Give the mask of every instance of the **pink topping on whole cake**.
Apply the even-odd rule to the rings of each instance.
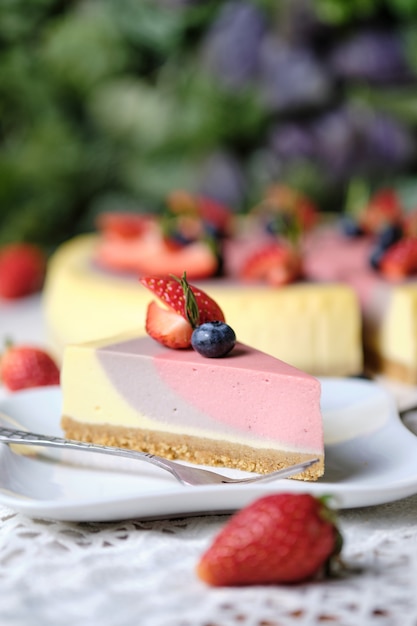
[[[180,274],[185,270],[192,279],[201,279],[215,275],[219,268],[221,254],[219,241],[231,232],[232,213],[229,208],[209,198],[182,191],[175,191],[167,199],[165,212],[161,217],[152,214],[118,213],[104,213],[97,219],[97,225],[100,235],[96,250],[95,260],[102,267],[118,271],[133,272],[137,275],[155,275]]]
[[[175,191],[167,197],[165,213],[161,216],[130,214],[102,214],[98,222],[100,237],[96,252],[96,262],[105,268],[145,275],[165,276],[169,274],[181,275],[184,270],[192,280],[228,275],[243,282],[262,283],[277,287],[306,278],[345,280],[347,273],[352,278],[353,272],[368,273],[367,281],[376,273],[388,281],[398,281],[417,273],[417,210],[409,211],[405,209],[398,194],[392,189],[383,189],[371,196],[354,218],[347,212],[342,220],[348,225],[338,242],[334,239],[333,259],[329,260],[329,244],[319,231],[320,245],[328,246],[326,250],[310,247],[309,236],[313,231],[313,241],[317,239],[315,232],[319,213],[309,198],[287,186],[277,184],[269,187],[261,200],[246,216],[243,232],[242,225],[229,208],[209,198],[184,191]],[[350,233],[348,262],[343,259],[346,248],[346,232]],[[317,261],[311,258],[312,254],[317,254]]]
[[[374,316],[380,308],[380,316],[382,303],[388,301],[391,283],[403,282],[417,274],[417,211],[406,211],[394,190],[387,189],[376,193],[355,217],[348,214],[344,216],[339,225],[334,224],[319,227],[306,238],[304,249],[304,265],[306,278],[311,280],[341,282],[349,284],[355,290],[363,307],[368,311],[372,309]]]
[[[155,215],[114,214],[102,214],[98,224],[100,233],[100,238],[96,247],[95,260],[102,267],[107,269],[131,273],[138,275],[165,275],[168,271],[178,274],[185,268],[192,278],[206,278],[215,274],[218,267],[218,260],[213,249],[207,241],[201,240],[195,240],[186,245],[177,245],[164,235],[160,221]]]
[[[346,214],[344,221],[344,235],[350,235],[350,240],[363,239],[370,248],[364,261],[362,270],[369,268],[388,281],[400,281],[417,273],[417,209],[407,210],[395,190],[389,188],[381,190],[372,196],[355,217]]]
[[[230,275],[246,282],[257,282],[280,286],[299,280],[302,276],[302,249],[300,245],[304,233],[311,229],[316,222],[318,213],[314,205],[301,193],[282,185],[272,185],[259,203],[249,213],[250,232],[241,237],[241,222],[228,207],[210,198],[183,191],[174,191],[168,196],[164,214],[160,216],[123,213],[102,214],[97,221],[100,237],[96,249],[96,262],[104,268],[135,273],[141,276],[151,275],[164,276],[170,274],[180,275],[184,270],[192,280],[222,275]],[[236,242],[241,255],[235,256],[236,246],[229,246],[230,242]],[[231,256],[239,260],[237,267]]]

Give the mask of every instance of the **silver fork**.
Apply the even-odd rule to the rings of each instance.
[[[215,472],[194,467],[189,467],[173,461],[147,453],[133,450],[84,442],[53,436],[47,436],[23,430],[12,429],[5,427],[0,427],[0,442],[7,444],[24,444],[93,452],[135,459],[148,462],[170,473],[183,485],[231,484],[263,482],[290,477],[304,470],[318,462],[317,457],[267,474],[257,475],[245,478],[230,478]]]

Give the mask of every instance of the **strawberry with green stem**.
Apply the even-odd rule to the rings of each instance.
[[[181,278],[175,276],[163,277],[150,276],[142,278],[140,282],[152,292],[166,306],[162,307],[154,300],[148,305],[145,328],[148,334],[153,338],[167,347],[177,349],[188,348],[192,346],[192,338],[194,330],[207,323],[217,322],[224,323],[225,319],[224,313],[215,301],[202,290],[195,286],[188,284],[185,272]]]
[[[298,191],[284,185],[273,185],[267,189],[265,196],[258,206],[252,211],[261,222],[269,233],[274,235],[278,235],[289,241],[293,244],[297,244],[303,234],[307,231],[311,230],[316,223],[318,218],[318,212],[316,207],[308,198]]]
[[[342,537],[337,526],[334,512],[328,505],[326,499],[306,494],[277,493],[259,498],[235,514],[223,528],[197,563],[197,574],[201,580],[212,586],[223,586],[285,584],[301,582],[311,579],[328,570],[332,562],[338,557],[342,547]]]
[[[250,254],[243,264],[240,273],[240,278],[246,282],[263,282],[275,287],[289,284],[300,278],[302,274],[302,259],[298,249],[288,244],[273,241],[263,245]]]
[[[253,213],[270,236],[269,240],[262,243],[248,255],[241,267],[240,278],[246,282],[262,282],[275,287],[291,283],[302,277],[302,255],[301,244],[304,233],[312,228],[317,219],[317,210],[309,200],[297,191],[281,185],[275,185],[268,190],[264,199],[253,211]]]

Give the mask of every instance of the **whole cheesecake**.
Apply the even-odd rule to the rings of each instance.
[[[172,350],[147,337],[138,337],[136,332],[128,332],[114,338],[67,346],[64,353],[61,381],[63,400],[62,426],[67,436],[74,439],[137,449],[173,459],[179,459],[205,465],[229,467],[264,474],[314,457],[320,460],[296,478],[313,481],[323,474],[324,460],[323,428],[320,407],[321,386],[317,379],[271,356],[239,342],[228,356],[216,359],[205,358],[192,349]]]
[[[316,376],[347,376],[360,374],[363,369],[362,346],[362,324],[357,295],[351,287],[340,281],[301,281],[278,287],[260,283],[245,283],[234,277],[216,278],[200,280],[197,284],[219,301],[227,319],[241,341]],[[56,355],[61,357],[66,344],[94,340],[114,335],[133,328],[138,335],[145,335],[144,324],[149,295],[135,275],[103,269],[95,261],[95,251],[99,243],[99,235],[82,235],[62,245],[50,260],[44,292],[44,310],[49,342]]]
[[[240,340],[315,375],[336,376],[382,373],[393,379],[413,384],[417,381],[417,211],[407,211],[394,190],[382,190],[369,199],[349,224],[349,237],[340,227],[340,219],[318,216],[307,199],[282,186],[273,186],[251,214],[229,224],[227,212],[205,200],[201,204],[188,194],[177,194],[171,202],[174,227],[185,224],[182,234],[188,234],[190,215],[193,228],[203,226],[209,218],[222,228],[223,277],[207,277],[196,284],[210,292],[222,305],[227,318]],[[180,270],[213,270],[209,248],[205,243],[206,230],[190,246],[163,245],[165,233],[163,222],[136,216],[137,239],[128,232],[106,235],[106,230],[94,235],[76,238],[62,246],[51,259],[44,294],[45,315],[51,346],[59,356],[67,342],[91,340],[133,328],[143,335],[147,295],[138,282],[139,272],[133,277],[127,271],[111,271],[112,266],[125,270],[132,260],[139,262],[142,269],[163,269],[168,262],[165,273],[175,273],[171,266],[180,263]],[[296,247],[302,258],[302,275],[294,271],[294,263],[276,243],[289,238],[294,225],[301,235]],[[158,253],[152,255],[156,240]],[[285,224],[285,237],[280,229]]]

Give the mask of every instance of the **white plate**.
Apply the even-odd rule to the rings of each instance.
[[[417,493],[417,438],[400,422],[392,395],[375,383],[363,380],[322,378],[322,407],[324,420],[326,455],[326,469],[324,478],[314,484],[287,479],[264,484],[184,487],[168,474],[146,463],[79,452],[56,452],[49,449],[31,448],[32,455],[21,454],[6,445],[0,446],[0,503],[33,517],[72,521],[107,521],[132,518],[152,518],[226,512],[238,509],[264,494],[275,491],[309,492],[317,495],[332,494],[340,508],[374,505],[398,499]],[[61,401],[60,388],[45,388],[16,393],[0,401],[0,409],[29,430],[54,435],[62,435],[59,425]],[[225,470],[230,475],[238,475],[239,471]]]

